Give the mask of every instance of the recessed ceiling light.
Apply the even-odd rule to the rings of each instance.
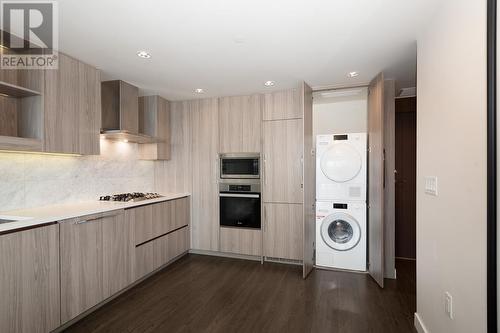
[[[348,75],[349,78],[353,78],[358,76],[359,74],[358,72],[354,71],[353,72],[349,72]]]
[[[151,58],[151,54],[149,52],[145,51],[138,51],[137,53],[137,57],[138,56],[142,58],[147,59]]]
[[[128,143],[129,141],[126,139],[122,140],[124,143]]]
[[[204,93],[204,89],[200,88],[198,88],[194,90],[194,92],[200,94]]]
[[[268,82],[267,80],[264,84],[265,86],[270,87],[275,85],[275,82],[270,80]]]

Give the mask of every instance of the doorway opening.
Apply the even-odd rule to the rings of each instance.
[[[405,260],[416,261],[416,122],[417,118],[416,109],[416,97],[408,97],[406,98],[396,98],[395,103],[395,213],[395,256],[398,261]]]

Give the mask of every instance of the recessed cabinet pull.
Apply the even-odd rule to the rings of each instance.
[[[106,218],[110,217],[114,217],[120,215],[120,213],[108,213],[110,214],[105,214],[89,218],[85,218],[81,220],[79,220],[74,224],[83,224]]]

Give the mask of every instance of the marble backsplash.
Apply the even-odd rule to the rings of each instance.
[[[124,192],[151,192],[155,191],[154,170],[154,161],[138,161],[138,144],[101,140],[101,156],[86,156],[78,157],[34,154],[0,153],[0,211],[34,207],[46,205],[91,200],[97,200],[100,195]]]

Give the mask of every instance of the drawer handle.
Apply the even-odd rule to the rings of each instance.
[[[120,213],[110,213],[112,214],[107,214],[94,217],[80,220],[75,223],[76,224],[83,224],[106,218],[110,217],[114,217],[120,215]]]

